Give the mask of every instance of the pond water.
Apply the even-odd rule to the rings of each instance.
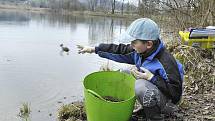
[[[88,74],[98,70],[102,64],[107,63],[107,60],[99,58],[96,54],[89,54],[81,55],[77,54],[77,50],[76,45],[78,44],[95,46],[99,43],[108,43],[127,28],[131,21],[125,19],[102,17],[76,16],[70,16],[51,14],[43,14],[26,12],[8,11],[0,11],[0,89],[0,121],[14,121],[21,120],[17,117],[19,110],[19,108],[24,101],[30,103],[31,111],[31,121],[51,121],[56,120],[57,109],[63,104],[66,104],[83,99],[83,90],[82,79]],[[69,54],[63,53],[62,54],[60,46],[61,43],[70,48]],[[48,115],[52,113],[52,117]]]
[[[89,45],[96,45],[102,42],[111,42],[110,39],[124,31],[130,22],[122,19],[115,19],[104,17],[67,16],[52,14],[44,14],[24,12],[4,11],[0,11],[0,89],[0,121],[15,121],[20,120],[17,116],[20,107],[23,102],[29,102],[32,111],[31,116],[32,121],[51,121],[56,120],[56,113],[58,108],[63,103],[65,104],[83,99],[83,90],[82,79],[88,74],[98,70],[102,64],[107,62],[107,60],[99,58],[96,54],[89,54],[81,55],[77,54],[76,44]],[[61,52],[60,44],[62,43],[70,49],[69,55]],[[48,116],[51,112],[52,116]]]

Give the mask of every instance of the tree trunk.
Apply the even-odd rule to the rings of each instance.
[[[124,4],[124,0],[122,2],[121,9],[121,13],[123,16]]]
[[[111,14],[114,14],[115,12],[115,4],[116,0],[112,0],[112,10]]]

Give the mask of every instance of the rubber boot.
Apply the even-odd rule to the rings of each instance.
[[[160,108],[158,106],[155,106],[151,107],[144,107],[144,112],[146,116],[147,121],[164,121],[164,116],[161,112]]]

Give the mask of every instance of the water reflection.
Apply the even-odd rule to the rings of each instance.
[[[12,12],[8,13],[7,11],[0,11],[0,20],[1,24],[3,22],[7,22],[9,24],[14,24],[19,25],[17,24],[22,25],[29,25],[30,18],[28,13],[13,12],[11,13]]]
[[[91,18],[90,20],[89,29],[89,42],[90,44],[94,44],[103,42],[104,43],[108,43],[113,42],[110,40],[114,40],[115,37],[125,31],[126,27],[128,26],[128,22],[122,19],[117,20],[111,19],[104,19],[106,18],[100,19],[95,19]]]

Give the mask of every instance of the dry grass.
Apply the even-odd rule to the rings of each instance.
[[[29,119],[31,111],[30,106],[30,104],[28,103],[23,103],[21,107],[20,106],[20,111],[18,115],[20,117],[21,117],[23,121],[27,121],[31,120]]]

